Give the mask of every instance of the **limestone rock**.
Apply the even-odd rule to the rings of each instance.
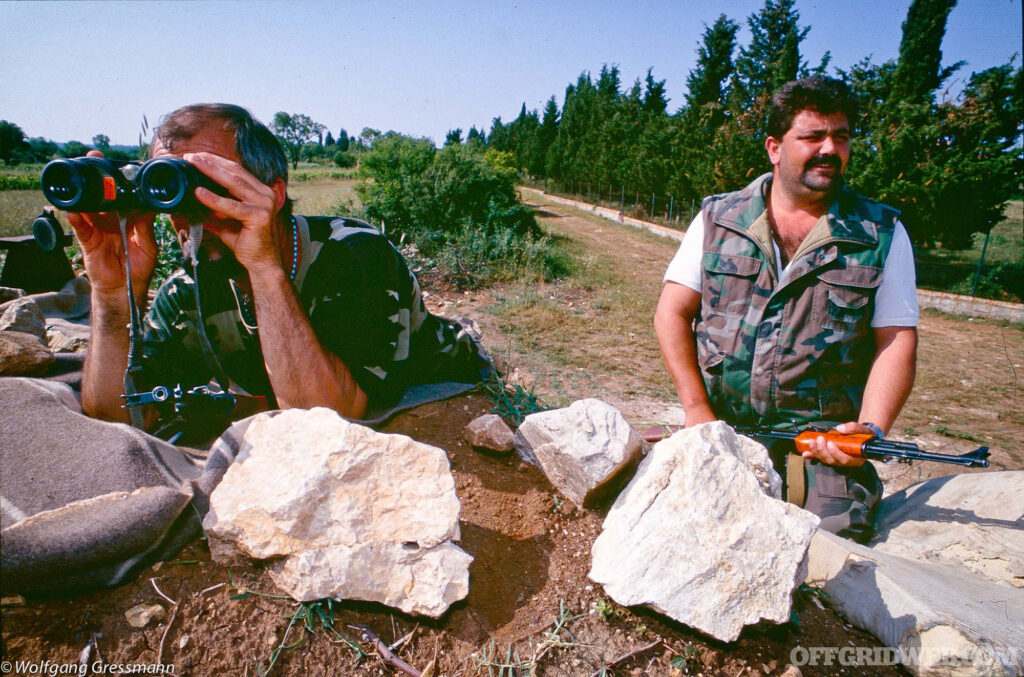
[[[46,328],[47,342],[52,351],[56,353],[81,352],[88,348],[90,333],[89,325],[70,321],[62,318],[51,318],[47,320]]]
[[[922,482],[886,498],[880,506],[878,535],[871,544],[873,550],[964,568],[974,574],[1000,584],[1024,587],[1024,470],[953,475]]]
[[[0,331],[14,331],[32,335],[37,337],[45,343],[46,339],[46,319],[43,313],[32,299],[22,297],[9,301],[2,306],[2,313],[0,313]]]
[[[617,409],[597,399],[585,399],[575,402],[567,408],[534,413],[526,417],[517,432],[517,450],[525,442],[537,460],[537,464],[555,487],[580,508],[594,503],[615,480],[638,460],[643,450],[643,440],[629,425]]]
[[[882,500],[879,536],[870,548],[820,531],[809,548],[807,582],[827,591],[836,607],[855,624],[875,634],[914,674],[926,675],[992,674],[997,675],[1024,675],[1024,590],[1020,589],[1022,517],[1024,513],[1023,470],[955,475],[926,481]]]
[[[14,331],[0,331],[0,376],[38,376],[45,373],[54,360],[53,354],[36,336]]]
[[[495,414],[485,414],[471,421],[464,430],[465,436],[470,445],[474,447],[499,453],[508,453],[514,449],[514,434],[501,417]]]
[[[655,445],[608,513],[602,533],[594,543],[590,578],[603,585],[606,593],[622,605],[645,605],[723,641],[734,641],[744,626],[765,619],[782,623],[790,618],[793,589],[804,579],[803,563],[806,551],[819,522],[817,517],[770,495],[780,482],[763,445],[737,435],[725,423],[716,422],[685,429]]]
[[[377,601],[409,613],[439,616],[454,602],[468,595],[468,568],[472,558],[452,542],[460,537],[458,518],[460,506],[445,452],[400,435],[386,435],[347,421],[326,408],[289,410],[275,416],[259,415],[246,430],[240,454],[212,495],[204,523],[213,556],[219,562],[230,562],[239,554],[256,559],[271,559],[270,574],[277,585],[297,600],[308,601],[329,597]]]
[[[139,604],[127,610],[124,614],[129,624],[135,628],[143,628],[147,626],[151,620],[155,619],[160,620],[165,616],[165,609],[159,604],[148,605],[144,604]]]
[[[12,287],[0,286],[0,304],[4,304],[12,300],[25,296],[25,291],[21,289]]]

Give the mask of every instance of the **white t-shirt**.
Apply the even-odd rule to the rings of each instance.
[[[871,327],[904,326],[917,326],[919,313],[916,295],[916,280],[912,246],[904,225],[897,221],[889,253],[884,264],[881,281],[875,297],[875,306]],[[696,291],[701,292],[701,279],[704,232],[704,222],[702,213],[698,212],[685,234],[679,249],[665,273],[664,281],[678,283]],[[781,261],[777,244],[773,241],[776,263]],[[783,274],[780,268],[779,277]]]

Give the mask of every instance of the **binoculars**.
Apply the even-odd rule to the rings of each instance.
[[[57,159],[50,162],[43,168],[40,179],[43,196],[53,205],[64,211],[92,213],[113,211],[124,212],[134,210],[200,216],[209,210],[195,198],[194,192],[197,187],[203,187],[225,197],[228,192],[185,160],[171,157],[153,159],[143,163],[115,161],[97,157],[80,157],[69,159]]]

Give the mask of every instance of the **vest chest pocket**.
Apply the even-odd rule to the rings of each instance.
[[[870,315],[873,311],[873,301],[876,290],[881,281],[881,269],[867,266],[851,266],[846,268],[827,271],[819,275],[824,298],[822,299],[820,321],[822,327],[842,332],[856,332],[870,321]]]
[[[705,252],[702,261],[703,272],[702,293],[705,315],[716,315],[728,318],[741,318],[745,316],[754,295],[757,276],[761,266],[760,259],[744,256],[723,254],[715,252]]]

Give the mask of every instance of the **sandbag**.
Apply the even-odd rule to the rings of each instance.
[[[69,385],[29,378],[0,378],[0,566],[3,590],[25,594],[63,592],[117,585],[157,560],[171,556],[201,533],[201,517],[191,506],[194,491],[192,481],[201,476],[204,464],[177,447],[124,424],[104,422],[84,416]]]

